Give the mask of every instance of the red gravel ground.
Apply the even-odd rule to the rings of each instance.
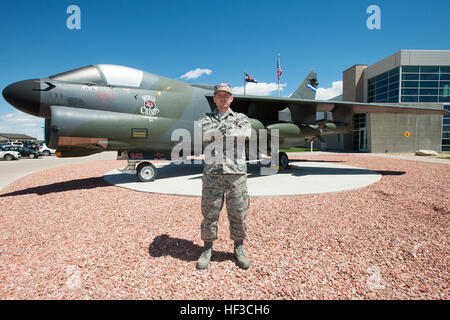
[[[31,174],[0,190],[0,299],[449,299],[449,275],[448,270],[450,165],[353,155],[321,155],[304,155],[303,159],[318,161],[333,161],[378,171],[383,175],[380,181],[362,189],[338,193],[279,198],[252,198],[247,220],[249,236],[244,246],[253,266],[247,272],[238,268],[232,254],[233,244],[229,238],[228,221],[224,208],[219,221],[219,240],[214,243],[215,254],[208,270],[196,271],[195,263],[201,251],[200,228],[200,198],[148,194],[110,186],[103,181],[102,175],[113,169],[125,166],[125,161],[100,161],[55,168]]]

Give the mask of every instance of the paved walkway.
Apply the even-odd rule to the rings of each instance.
[[[405,160],[409,160],[427,162],[450,164],[450,159],[440,159],[436,157],[426,156],[416,156],[412,154],[387,154],[367,153],[360,153],[363,155],[374,156],[378,157],[391,158]],[[450,154],[446,155],[450,157]]]
[[[0,160],[0,190],[12,182],[25,176],[31,173],[55,167],[76,163],[100,160],[115,160],[117,156],[117,152],[112,151],[110,152],[105,152],[84,157],[64,158],[58,158],[54,155],[46,157],[42,157],[35,159],[24,158],[19,160],[10,161]]]

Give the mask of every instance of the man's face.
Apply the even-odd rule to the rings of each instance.
[[[219,112],[225,112],[230,108],[230,104],[231,104],[233,100],[233,96],[228,92],[224,91],[220,91],[216,92],[213,98],[213,100],[215,103]]]

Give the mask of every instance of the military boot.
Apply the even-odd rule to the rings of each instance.
[[[197,269],[201,269],[202,270],[207,268],[211,258],[213,252],[212,247],[213,242],[205,242],[204,245],[204,247],[201,255],[198,260],[196,265]]]
[[[235,241],[234,248],[234,254],[239,264],[242,269],[248,269],[250,266],[250,262],[243,249],[243,240],[238,240],[240,241]]]

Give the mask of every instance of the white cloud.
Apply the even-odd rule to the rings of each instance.
[[[343,82],[341,81],[334,81],[336,82],[332,82],[332,87],[330,88],[318,88],[316,94],[316,99],[319,100],[327,100],[334,97],[341,95],[342,95],[343,89]]]
[[[276,83],[267,83],[263,82],[259,83],[251,83],[253,82],[246,84],[246,94],[253,95],[269,95],[274,92],[277,92],[278,88],[278,84]],[[243,94],[244,92],[244,86],[239,86],[241,87],[234,87],[232,91],[233,91],[234,94]],[[280,92],[282,91],[285,86],[287,86],[287,84],[280,84]]]
[[[212,73],[212,70],[208,69],[203,69],[197,68],[197,69],[189,71],[181,76],[179,77],[187,80],[199,78],[200,77],[204,74],[209,75]]]
[[[30,136],[35,137],[39,140],[43,140],[43,129],[45,121],[43,118],[41,118],[29,115],[18,110],[10,113],[0,115],[0,133],[8,133],[25,134]]]

